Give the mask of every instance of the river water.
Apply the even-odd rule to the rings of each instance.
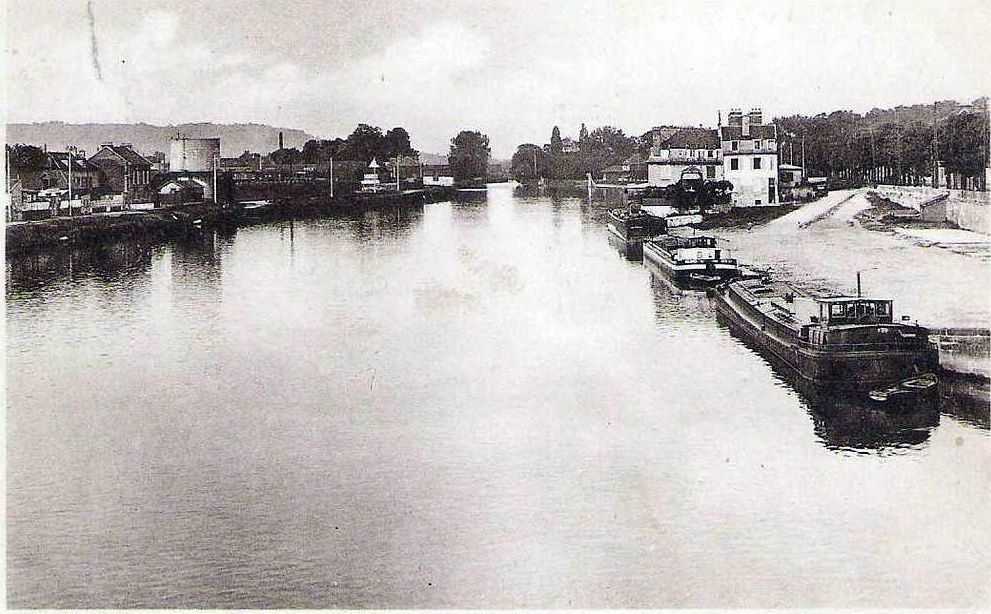
[[[932,416],[898,419],[806,396],[716,320],[704,295],[678,294],[610,242],[602,208],[576,199],[525,198],[496,185],[486,195],[409,210],[254,226],[158,246],[128,244],[7,262],[7,587],[11,607],[774,607],[962,607],[988,604],[991,555],[989,432],[982,401],[951,393]]]

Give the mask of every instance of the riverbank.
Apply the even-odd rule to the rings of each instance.
[[[209,203],[197,203],[146,211],[135,211],[57,218],[7,225],[5,235],[7,257],[40,250],[59,249],[65,246],[98,244],[104,242],[137,239],[155,241],[180,237],[193,231],[224,226],[249,224],[295,217],[319,215],[328,212],[353,212],[437,202],[455,197],[457,191],[452,188],[434,188],[396,193],[354,194],[330,198],[319,190],[302,186],[294,192],[284,192],[257,206],[247,207],[242,204],[231,207],[222,207]]]
[[[728,211],[707,215],[703,221],[692,226],[698,229],[703,230],[719,228],[748,228],[766,223],[795,211],[800,207],[793,205],[776,205],[778,206],[754,207],[734,207]]]

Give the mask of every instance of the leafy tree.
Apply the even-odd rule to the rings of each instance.
[[[449,162],[455,181],[463,181],[478,178],[482,178],[486,176],[490,153],[489,138],[477,131],[462,131],[452,139],[449,154]]]
[[[943,135],[941,151],[948,171],[958,174],[965,178],[982,177],[988,158],[988,128],[987,117],[986,113],[963,113],[949,117],[942,130]]]
[[[553,155],[559,155],[562,151],[562,141],[560,133],[560,130],[558,126],[554,126],[552,130],[550,141],[550,153]]]
[[[540,146],[533,144],[523,144],[518,147],[511,160],[510,173],[512,178],[521,183],[537,181],[547,166],[548,160],[548,156]]]
[[[624,135],[622,130],[609,126],[604,126],[594,129],[589,135],[587,149],[583,152],[584,156],[582,171],[598,175],[607,167],[621,162],[630,156],[636,149],[635,141]]]
[[[331,140],[310,140],[305,143],[302,152],[302,158],[303,162],[313,164],[320,164],[329,162],[331,158],[339,157],[344,145],[345,141],[339,138]]]
[[[365,124],[359,124],[352,133],[346,140],[342,149],[342,153],[345,158],[350,160],[361,161],[367,164],[377,155],[383,138],[383,134],[379,128]]]
[[[47,166],[47,154],[40,148],[32,145],[20,144],[16,144],[12,146],[7,145],[6,150],[11,167],[17,170],[24,171],[37,171],[44,170]]]
[[[416,156],[418,152],[411,147],[410,136],[404,128],[400,127],[395,127],[387,132],[381,140],[377,149],[376,156],[381,160],[387,160],[401,156]]]
[[[293,166],[303,161],[303,155],[301,151],[295,148],[284,148],[275,151],[271,155],[273,162],[281,166],[288,166],[291,170]]]

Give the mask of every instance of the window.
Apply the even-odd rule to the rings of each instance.
[[[730,166],[731,170],[738,170],[739,168],[739,159],[737,158],[732,158],[730,161]]]
[[[756,157],[754,158],[753,159],[753,166],[754,170],[761,169],[761,163],[762,161],[760,157]]]
[[[738,150],[739,148],[739,142],[737,141],[732,141],[731,145],[731,149],[734,151]]]
[[[706,174],[707,178],[711,178],[710,179],[715,177],[715,167],[711,165],[707,165],[706,168]]]
[[[760,199],[755,199],[755,205],[760,205],[762,204],[762,200]]]
[[[769,168],[772,169],[774,168],[774,158],[769,158]]]
[[[761,140],[755,140],[754,147],[756,149],[761,149]]]

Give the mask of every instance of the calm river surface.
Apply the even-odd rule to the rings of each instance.
[[[7,263],[7,587],[11,607],[761,607],[968,606],[988,604],[991,555],[989,431],[978,400],[948,396],[936,415],[906,422],[806,398],[716,320],[704,295],[678,295],[610,243],[602,208],[576,199],[521,198],[507,186],[493,186],[486,197],[404,211],[256,226],[164,246],[117,245],[87,253]]]

